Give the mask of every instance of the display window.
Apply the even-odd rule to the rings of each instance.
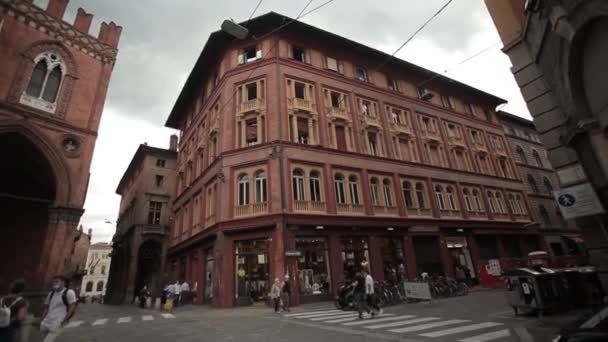
[[[205,276],[204,299],[205,302],[210,302],[213,297],[213,278],[214,260],[213,249],[211,248],[205,252]]]
[[[390,283],[395,284],[399,283],[407,279],[406,261],[405,260],[403,248],[403,237],[381,237],[377,238],[382,256],[384,270],[384,279]]]
[[[344,275],[344,279],[347,281],[354,279],[356,273],[364,266],[368,272],[370,272],[368,244],[368,241],[366,237],[344,237],[342,240],[342,254]]]
[[[253,240],[239,241],[235,242],[235,260],[236,264],[235,273],[236,286],[235,297],[240,303],[244,304],[248,301],[264,301],[269,290],[269,285],[268,240]]]
[[[319,237],[308,237],[306,238],[296,238],[296,250],[301,251],[301,256],[297,257],[299,291],[302,296],[321,296],[330,294],[330,287],[331,279],[327,239]]]

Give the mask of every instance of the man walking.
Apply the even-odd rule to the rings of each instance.
[[[181,295],[180,302],[182,302],[184,304],[189,303],[190,299],[190,287],[187,281],[184,280],[180,287]]]
[[[364,270],[363,272],[365,275],[365,295],[368,306],[377,311],[375,312],[370,312],[373,319],[377,314],[381,314],[382,310],[379,306],[377,298],[375,294],[374,287],[374,281],[372,276],[368,272]]]
[[[181,286],[179,282],[180,281],[176,281],[173,287],[174,287],[174,297],[175,295],[174,306],[176,307],[180,305],[181,303]]]
[[[66,288],[67,279],[62,276],[55,276],[53,279],[53,289],[48,295],[44,304],[44,312],[42,316],[43,319],[40,326],[43,342],[53,342],[59,334],[62,327],[66,325],[72,317],[76,309],[76,295],[73,290]]]
[[[358,319],[363,319],[363,311],[366,311],[369,315],[370,311],[367,306],[366,301],[366,288],[365,283],[366,277],[361,269],[355,276],[355,280],[353,284],[354,285],[353,300],[357,308],[358,314]]]
[[[290,301],[291,289],[290,284],[289,275],[285,275],[284,277],[284,281],[282,285],[281,294],[283,305],[283,311],[285,311],[289,312],[290,310]]]

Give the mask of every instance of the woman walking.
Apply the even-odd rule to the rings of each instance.
[[[281,292],[283,305],[282,304],[283,310],[289,312],[290,310],[290,305],[291,289],[289,275],[285,275],[283,285],[282,283],[282,288]]]
[[[274,283],[272,286],[270,293],[270,296],[273,301],[275,313],[279,313],[280,304],[281,298],[281,283],[279,279],[280,278],[275,278]]]

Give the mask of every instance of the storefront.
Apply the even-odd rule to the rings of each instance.
[[[389,282],[395,284],[407,279],[407,272],[403,246],[403,236],[398,236],[396,237],[378,237],[377,239],[380,253],[382,253],[382,260],[384,279]]]
[[[270,281],[269,272],[268,243],[266,239],[255,240],[235,241],[235,258],[236,262],[235,273],[235,297],[237,305],[248,305],[258,301],[264,301],[269,290]]]
[[[316,301],[331,300],[331,279],[330,264],[327,239],[323,237],[301,237],[296,239],[296,250],[302,254],[297,259],[297,281],[300,298],[300,302],[304,303]]]
[[[412,240],[414,245],[415,257],[418,276],[422,273],[427,273],[430,275],[444,275],[444,269],[441,260],[438,237],[436,236],[428,236],[422,235],[420,236],[412,236]]]
[[[475,268],[467,242],[466,237],[446,237],[445,240],[449,253],[453,268],[455,271],[455,278],[460,281],[465,281],[468,285],[473,285],[477,283]]]
[[[363,265],[366,264],[369,272],[369,258],[368,241],[367,237],[355,236],[350,237],[344,237],[341,239],[342,245],[342,255],[344,278],[345,281],[352,280]]]
[[[205,251],[205,271],[204,286],[203,303],[211,303],[213,296],[213,279],[214,261],[213,248],[210,248]]]

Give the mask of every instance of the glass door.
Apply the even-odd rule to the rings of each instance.
[[[269,283],[268,243],[267,240],[248,240],[246,241],[240,241],[236,242],[235,251],[235,257],[236,261],[235,274],[236,287],[235,296],[237,300],[237,304],[250,304],[257,301],[264,301],[269,290]]]

